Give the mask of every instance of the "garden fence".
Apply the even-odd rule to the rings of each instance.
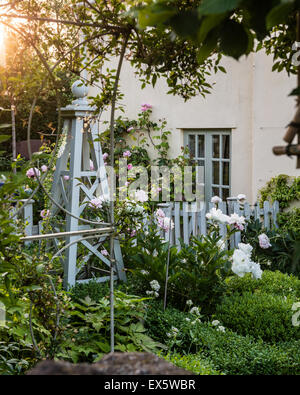
[[[179,202],[173,203],[165,203],[159,204],[160,208],[165,212],[166,216],[171,218],[174,224],[174,228],[170,233],[158,228],[161,235],[166,241],[170,241],[171,245],[176,245],[180,250],[180,238],[185,244],[189,244],[190,240],[192,236],[207,235],[208,223],[206,216],[207,212],[214,206],[212,203],[205,205],[199,209],[197,203]],[[256,219],[263,223],[264,228],[269,229],[274,226],[278,228],[277,221],[277,216],[279,212],[279,204],[276,200],[272,205],[267,201],[265,201],[262,209],[257,203],[252,206],[249,203],[241,204],[235,198],[230,198],[225,202],[220,202],[219,207],[223,213],[229,215],[236,213],[243,216],[248,220],[251,218]],[[34,201],[32,200],[23,208],[23,218],[25,222],[25,232],[26,236],[38,235],[42,233],[43,220],[39,222],[36,226],[33,222],[33,209]],[[230,248],[236,248],[241,241],[241,232],[237,232],[230,238]],[[227,232],[226,225],[220,224],[220,233],[225,239]],[[148,226],[148,221],[146,217],[144,219],[143,229],[146,231]]]

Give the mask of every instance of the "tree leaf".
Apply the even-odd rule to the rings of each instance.
[[[239,4],[242,0],[204,0],[198,9],[198,10],[201,16],[202,15],[221,14],[222,13],[234,10]]]
[[[198,42],[201,43],[205,40],[209,32],[218,25],[225,19],[226,15],[227,14],[221,14],[219,15],[210,15],[204,18],[198,31],[197,38]]]
[[[246,53],[248,49],[249,39],[248,35],[243,26],[239,23],[232,20],[230,20],[225,23],[223,28],[221,32],[220,49],[224,54],[232,57],[238,60],[242,55]]]
[[[266,26],[268,30],[272,29],[274,26],[285,23],[288,16],[293,10],[294,6],[293,1],[289,0],[286,2],[275,7],[269,12],[266,18]]]
[[[198,29],[200,25],[200,20],[198,16],[198,14],[196,10],[191,10],[183,12],[182,12],[178,15],[175,16],[171,18],[170,23],[170,24],[174,30],[179,36],[184,37],[191,37],[196,36]]]
[[[0,135],[0,143],[4,142],[10,139],[12,137],[9,135]]]

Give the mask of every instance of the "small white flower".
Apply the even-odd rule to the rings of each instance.
[[[149,272],[145,270],[141,270],[141,274],[145,275],[149,275]]]
[[[186,303],[188,306],[192,306],[193,304],[192,300],[187,300]]]
[[[160,290],[160,286],[157,280],[152,280],[150,283],[151,288],[155,291],[158,292]]]
[[[224,332],[225,332],[225,327],[223,326],[218,326],[217,331]]]
[[[221,323],[217,320],[213,320],[215,321],[212,321],[212,325],[215,326],[217,326]]]
[[[194,314],[199,316],[200,314],[199,308],[197,307],[193,307],[190,311],[191,314]]]
[[[191,321],[190,318],[185,318],[185,321],[190,322]]]

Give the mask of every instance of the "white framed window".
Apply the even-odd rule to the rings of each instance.
[[[197,165],[204,166],[204,177],[205,199],[206,203],[210,201],[211,197],[216,195],[220,197],[224,200],[231,195],[231,130],[226,129],[222,130],[218,129],[214,130],[206,130],[202,129],[194,130],[184,130],[184,143],[189,149],[191,157]]]

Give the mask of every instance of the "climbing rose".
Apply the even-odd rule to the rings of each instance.
[[[105,249],[104,249],[100,251],[101,254],[105,256],[108,256],[109,254],[107,250]]]
[[[127,169],[130,170],[134,167],[133,166],[132,164],[128,164]]]
[[[40,214],[40,216],[44,219],[48,218],[50,214],[50,210],[43,209]]]
[[[141,108],[142,112],[148,111],[146,110],[152,109],[152,105],[145,103],[143,104],[142,105],[142,110]]]
[[[272,246],[270,243],[270,241],[268,237],[264,232],[263,234],[262,234],[258,236],[259,242],[260,247],[263,249],[267,249]]]
[[[130,157],[131,156],[131,152],[128,150],[123,153],[123,157]]]
[[[91,200],[90,199],[89,206],[89,207],[94,208],[102,208],[103,200],[103,198],[95,198]]]
[[[141,190],[137,190],[135,193],[135,200],[143,203],[144,202],[148,201],[148,195],[145,191]]]
[[[40,176],[40,171],[36,168],[30,168],[26,173],[26,175],[28,178],[32,178],[36,179],[36,174],[39,178]]]

